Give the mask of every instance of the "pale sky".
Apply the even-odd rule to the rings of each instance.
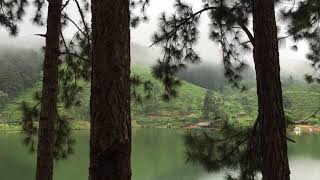
[[[151,35],[157,30],[158,18],[161,12],[165,11],[168,13],[173,12],[173,4],[174,0],[151,0],[151,4],[146,13],[149,15],[150,19],[148,23],[142,23],[135,29],[131,29],[131,34],[132,42],[148,47],[151,43]],[[31,16],[32,8],[29,8],[27,15],[24,19],[24,22],[20,24],[18,37],[10,37],[3,27],[0,27],[0,36],[1,40],[0,45],[12,46],[16,45],[31,48],[37,48],[44,44],[44,39],[33,35],[37,33],[45,33],[45,28],[36,26],[30,22]],[[209,20],[206,13],[204,13],[201,18],[200,33],[200,40],[197,46],[197,49],[203,61],[208,61],[217,63],[221,63],[221,51],[218,44],[215,43],[208,39],[208,28]],[[290,49],[291,42],[287,41],[286,45],[280,47],[280,59],[283,69],[288,70],[296,70],[296,69],[302,61],[306,61],[305,55],[308,51],[308,46],[304,43],[299,43],[299,51],[295,52]],[[75,6],[67,7],[67,12],[69,12],[70,16],[77,19],[79,16]],[[201,0],[196,1],[194,0],[187,0],[185,1],[193,5],[195,11],[199,10],[202,4]],[[76,29],[70,25],[69,27],[64,30],[67,38],[71,38]],[[252,57],[251,53],[246,54],[249,64],[252,64]],[[278,21],[278,25],[284,23]]]
[[[151,0],[151,4],[147,12],[148,15],[150,15],[150,22],[144,24],[140,24],[140,26],[136,29],[132,30],[132,41],[146,46],[151,44],[151,35],[157,30],[158,18],[163,11],[169,12],[173,12],[173,8],[172,3],[173,5],[174,0]],[[208,28],[209,20],[208,15],[204,13],[201,18],[200,33],[200,40],[197,48],[201,56],[204,61],[217,61],[221,62],[221,51],[218,45],[211,41],[208,37]],[[280,57],[281,61],[295,61],[306,60],[305,55],[308,51],[308,47],[306,43],[299,43],[299,51],[297,52],[292,51],[290,48],[293,43],[289,39],[285,44],[280,46]],[[202,4],[201,0],[196,1],[194,0],[184,0],[193,6],[195,11],[200,10]],[[247,58],[250,64],[252,63],[252,57],[251,53],[247,53]],[[280,26],[282,22],[279,21],[278,24]]]

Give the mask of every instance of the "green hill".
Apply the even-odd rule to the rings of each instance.
[[[184,127],[208,120],[202,118],[201,110],[204,98],[207,90],[198,86],[192,84],[182,80],[182,85],[179,91],[179,96],[174,100],[167,102],[162,101],[161,96],[163,92],[163,88],[161,83],[153,78],[151,74],[147,68],[143,68],[135,65],[132,69],[132,74],[138,76],[144,80],[149,80],[154,84],[154,88],[152,92],[152,98],[148,99],[142,98],[142,104],[132,101],[132,117],[134,126],[155,127],[167,126],[169,124],[173,127]],[[245,126],[251,125],[255,120],[257,112],[257,102],[256,91],[254,86],[247,91],[241,92],[226,86],[221,92],[214,92],[213,95],[223,99],[223,111],[228,117],[229,122],[234,125]],[[295,83],[284,87],[284,98],[286,115],[292,120],[301,120],[311,115],[320,105],[320,86]],[[19,109],[22,101],[30,102],[30,104],[34,103],[33,98],[33,94],[42,87],[39,81],[34,87],[26,90],[9,103],[0,111],[0,122],[5,123],[11,121],[16,121],[21,119],[21,113]],[[65,115],[78,122],[88,122],[89,114],[90,84],[82,82],[84,90],[80,97],[82,102],[79,107],[75,107],[66,110],[61,103],[59,109],[60,114]],[[320,124],[320,114],[318,113],[311,119],[313,123]],[[142,87],[137,89],[138,93],[143,95]]]
[[[181,126],[185,124],[189,121],[191,122],[201,116],[200,108],[201,108],[203,98],[206,90],[198,86],[182,81],[182,85],[178,97],[174,101],[166,102],[162,101],[161,97],[163,89],[161,83],[153,78],[148,70],[137,66],[132,69],[132,75],[137,75],[144,80],[150,80],[154,84],[153,95],[150,99],[143,99],[142,104],[133,101],[132,106],[132,112],[134,123],[146,126],[158,126],[170,123],[176,126]],[[0,113],[0,122],[7,122],[20,120],[21,118],[20,106],[22,101],[25,101],[31,104],[34,104],[33,94],[41,88],[41,83],[38,82],[35,86],[18,95],[16,98],[6,105]],[[82,83],[84,90],[80,97],[82,102],[80,106],[65,110],[62,105],[59,105],[59,112],[64,115],[76,120],[81,120],[85,121],[89,119],[89,109],[90,87],[89,83]],[[142,89],[138,89],[138,92],[143,95]]]

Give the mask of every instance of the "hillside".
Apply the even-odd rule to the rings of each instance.
[[[142,104],[132,101],[132,110],[133,126],[154,127],[166,126],[169,124],[173,127],[185,127],[193,125],[199,122],[206,122],[207,120],[202,118],[202,114],[201,109],[203,104],[203,100],[207,90],[193,84],[183,81],[177,98],[171,101],[167,102],[162,101],[161,97],[163,90],[162,84],[158,81],[154,79],[148,69],[140,66],[134,66],[131,73],[138,76],[144,80],[149,80],[155,85],[150,99],[142,98]],[[230,123],[237,126],[248,126],[253,124],[257,114],[257,100],[255,86],[244,92],[225,86],[221,91],[213,93],[213,96],[223,100],[222,109],[227,116]],[[310,116],[320,105],[320,86],[297,83],[292,83],[284,85],[284,101],[286,115],[290,121],[302,120]],[[22,101],[33,104],[33,94],[42,87],[38,82],[34,87],[26,90],[4,107],[0,114],[0,122],[16,121],[21,119],[21,113],[19,109]],[[82,104],[78,107],[74,107],[67,110],[60,103],[59,108],[60,114],[64,115],[78,122],[88,121],[89,117],[89,107],[90,87],[89,83],[82,82],[84,90],[81,96]],[[310,119],[312,124],[320,124],[320,112]],[[138,94],[144,95],[142,88],[138,88]]]
[[[161,98],[162,90],[161,83],[153,78],[148,70],[137,66],[132,69],[132,74],[137,75],[142,79],[147,80],[151,80],[154,85],[153,97],[149,99],[144,99],[142,104],[133,101],[132,106],[132,110],[133,120],[139,124],[147,126],[152,125],[156,125],[157,126],[166,124],[170,122],[179,126],[189,119],[194,119],[199,118],[201,114],[200,110],[203,98],[206,90],[202,88],[186,82],[184,80],[182,83],[181,89],[179,93],[179,97],[173,101],[167,102],[162,101]],[[28,89],[6,105],[2,111],[0,111],[0,122],[16,121],[21,119],[21,113],[19,109],[22,101],[25,101],[33,105],[33,94],[41,88],[41,84],[37,83],[33,88]],[[81,106],[65,110],[61,104],[59,107],[60,113],[76,120],[88,120],[89,116],[89,109],[90,85],[87,83],[83,83],[84,92],[81,94],[82,100]],[[143,91],[139,89],[139,93],[143,95]]]
[[[40,78],[41,66],[41,54],[35,51],[26,49],[5,48],[1,47],[0,54],[0,110],[10,100],[14,98],[19,92],[23,91],[27,88],[33,87],[35,81],[36,81]]]
[[[309,84],[302,82],[297,81],[290,84],[283,85],[283,99],[285,114],[288,120],[292,122],[296,121],[300,121],[304,120],[308,118],[308,122],[311,124],[316,124],[320,125],[320,114],[319,110],[316,114],[314,114],[320,106],[320,85],[316,84]],[[256,90],[254,86],[248,90],[244,92],[235,91],[230,89],[225,89],[223,93],[227,100],[227,102],[239,102],[242,109],[245,114],[252,119],[255,119],[257,112],[257,101]],[[229,106],[233,109],[236,108],[233,106]],[[313,113],[315,116],[310,117]]]

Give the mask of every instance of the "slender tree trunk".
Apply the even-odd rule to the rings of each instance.
[[[129,18],[129,0],[92,0],[92,64],[91,107],[90,156],[89,180],[127,180],[131,179],[131,169],[130,165],[131,147],[131,126],[130,103],[130,41]]]
[[[52,180],[53,174],[53,156],[54,134],[54,125],[58,118],[57,109],[58,80],[58,69],[59,47],[59,42],[61,26],[61,12],[62,0],[48,0],[49,4],[47,22],[46,44],[45,55],[43,70],[43,83],[41,105],[41,109],[39,127],[39,138],[37,156],[37,161],[36,180]]]
[[[286,125],[283,108],[281,83],[280,78],[280,71],[278,45],[276,23],[275,19],[274,0],[254,0],[253,13],[254,35],[255,39],[254,48],[255,46],[254,56],[256,72],[259,113],[259,124],[261,136],[262,166],[262,170],[263,180],[290,180],[290,173],[287,152]]]

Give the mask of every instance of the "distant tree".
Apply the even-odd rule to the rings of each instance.
[[[185,80],[192,83],[205,88],[208,89],[216,91],[222,91],[225,85],[226,86],[227,85],[227,81],[225,77],[223,75],[223,67],[221,66],[207,63],[199,64],[192,66],[179,72],[177,75],[180,79]]]
[[[294,79],[292,75],[290,75],[288,81],[288,82],[290,85],[294,83],[295,80]]]
[[[250,114],[253,110],[254,105],[250,102],[247,96],[242,96],[244,97],[241,97],[240,101],[242,105],[245,109],[246,112]]]
[[[282,79],[282,84],[284,88],[294,84],[295,81],[292,75],[288,76],[290,77],[286,77]]]
[[[285,109],[290,109],[292,107],[292,103],[288,97],[287,96],[283,96],[283,105]]]
[[[211,109],[210,107],[212,103],[213,99],[212,101],[212,91],[207,90],[207,91],[204,98],[203,103],[202,110],[202,114],[203,116],[206,120],[209,119],[210,109]]]
[[[213,95],[212,91],[208,90],[203,101],[202,114],[205,119],[211,121],[214,126],[216,123],[220,123],[218,122],[219,120],[222,125],[222,122],[220,121],[227,121],[225,113],[223,111],[223,103],[224,105],[223,99]]]
[[[33,83],[40,78],[41,66],[42,65],[41,60],[41,53],[32,50],[28,50],[20,48],[14,48],[2,47],[0,53],[0,90],[7,94],[9,99],[14,97],[20,92],[28,88],[32,87]]]
[[[25,8],[28,3],[28,1],[26,0],[1,0],[0,3],[1,10],[0,13],[0,24],[1,26],[6,28],[10,33],[12,35],[17,35],[18,31],[17,23],[20,21],[25,13]],[[8,96],[4,96],[3,92],[2,95],[2,100],[0,100],[0,107],[1,109],[1,104],[5,102],[6,99],[7,101],[9,97]]]
[[[4,92],[0,90],[0,110],[2,106],[7,102],[9,98],[8,99],[8,94],[7,94]]]

